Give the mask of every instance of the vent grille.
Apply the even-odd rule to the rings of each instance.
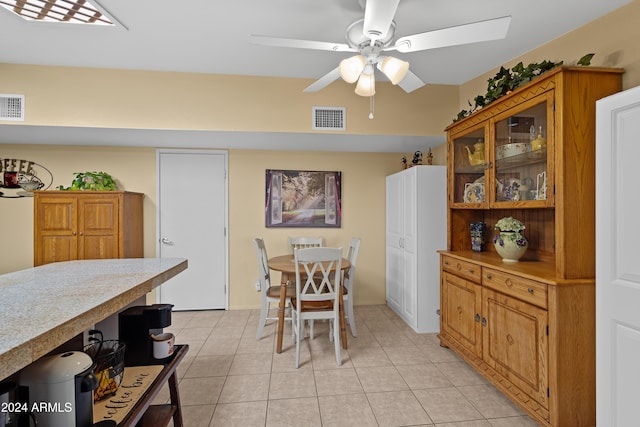
[[[10,95],[0,94],[0,120],[19,121],[24,121],[24,95]]]
[[[343,131],[346,130],[345,121],[346,111],[344,107],[312,107],[312,130],[339,130]]]

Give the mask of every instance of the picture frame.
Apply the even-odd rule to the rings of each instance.
[[[341,190],[342,179],[340,171],[315,171],[266,169],[265,174],[265,227],[340,228],[341,224],[342,209]]]

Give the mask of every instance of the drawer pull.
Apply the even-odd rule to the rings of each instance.
[[[528,293],[532,294],[534,293],[534,289],[533,288],[529,288],[527,289]]]
[[[486,278],[489,280],[493,279],[492,278],[491,274],[487,274]]]
[[[474,271],[475,270],[471,269],[467,271],[471,274],[475,273],[474,272]]]

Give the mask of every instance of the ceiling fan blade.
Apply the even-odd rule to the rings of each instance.
[[[295,48],[312,49],[330,51],[341,51],[356,52],[357,50],[344,43],[336,43],[285,38],[269,36],[257,35],[252,34],[248,36],[248,41],[253,44],[280,47]]]
[[[511,20],[511,16],[497,18],[426,32],[403,37],[397,40],[394,47],[400,52],[413,52],[423,50],[480,42],[505,38]]]
[[[303,90],[303,92],[315,92],[319,91],[323,89],[330,84],[341,77],[340,74],[339,67],[337,67],[331,71],[323,76],[319,79]]]
[[[400,0],[366,0],[365,5],[365,11],[363,29],[364,36],[371,38],[373,40],[384,39],[386,36],[393,20]]]
[[[425,85],[425,83],[416,75],[409,70],[405,76],[398,84],[405,92],[409,93]]]

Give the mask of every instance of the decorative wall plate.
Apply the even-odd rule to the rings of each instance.
[[[501,200],[506,201],[516,201],[520,200],[520,189],[521,183],[519,179],[515,178],[509,178],[504,181],[504,185],[498,180],[498,193]],[[501,184],[502,188],[500,189]]]
[[[485,196],[484,183],[480,182],[474,183],[468,183],[465,185],[465,189],[464,193],[463,198],[464,203],[483,203],[485,200]]]

